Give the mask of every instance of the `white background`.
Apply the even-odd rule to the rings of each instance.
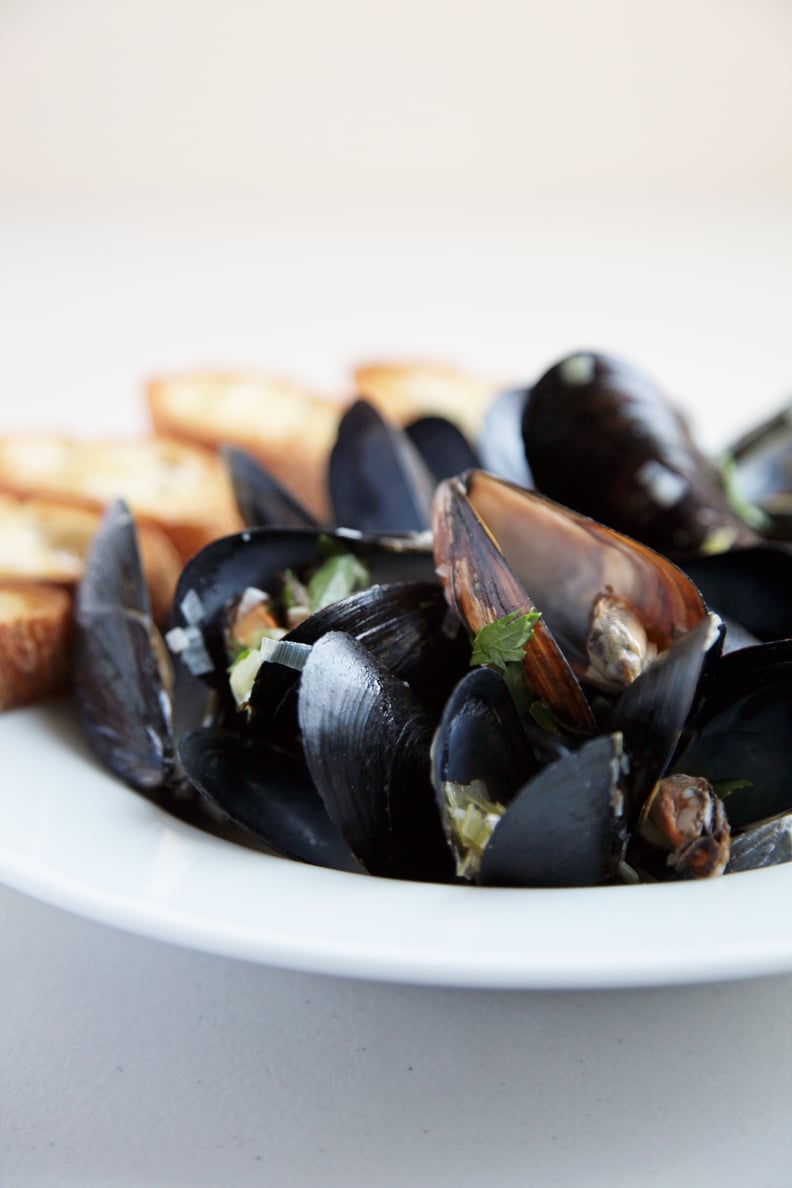
[[[201,3],[143,0],[133,6],[6,0],[0,7],[0,407],[3,427],[61,423],[86,431],[142,429],[141,379],[158,368],[215,363],[274,366],[332,392],[344,389],[351,360],[380,353],[425,353],[526,381],[568,348],[600,345],[644,363],[689,409],[703,442],[715,447],[789,394],[792,299],[792,8],[784,2],[512,3]],[[163,1185],[510,1185],[714,1184],[787,1186],[792,1045],[791,979],[658,991],[557,994],[488,993],[379,986],[248,966],[125,935],[0,891],[0,1184],[8,1188]]]

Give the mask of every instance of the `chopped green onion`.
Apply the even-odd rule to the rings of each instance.
[[[367,588],[370,584],[370,574],[368,569],[358,557],[350,553],[342,553],[328,558],[313,575],[308,585],[308,592],[311,611],[315,612],[359,590]]]

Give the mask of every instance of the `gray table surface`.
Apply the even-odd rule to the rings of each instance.
[[[464,991],[365,983],[261,967],[182,950],[81,919],[6,889],[0,889],[3,976],[0,983],[0,1173],[1,1188],[201,1188],[212,1185],[441,1186],[602,1185],[726,1185],[779,1188],[791,1183],[789,1103],[792,1098],[792,977],[659,990],[550,993]]]

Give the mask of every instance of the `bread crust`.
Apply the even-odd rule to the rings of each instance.
[[[226,371],[197,371],[152,378],[147,385],[146,397],[155,431],[215,449],[225,444],[237,445],[255,457],[321,521],[327,520],[329,508],[326,484],[327,459],[337,436],[338,425],[344,406],[324,399],[297,383],[271,375]]]
[[[484,412],[499,390],[506,386],[491,378],[479,376],[450,365],[427,361],[386,361],[366,362],[356,367],[352,374],[357,394],[375,405],[383,415],[398,424],[404,424],[420,416],[434,414],[444,416],[456,422],[474,443]]]
[[[53,583],[72,588],[82,576],[86,554],[101,517],[101,512],[90,508],[81,508],[51,500],[0,495],[0,583],[8,584]],[[137,527],[138,544],[155,622],[163,623],[170,611],[174,589],[182,566],[181,558],[167,535],[156,524],[142,524]]]
[[[210,541],[242,528],[225,468],[213,452],[183,442],[160,438],[85,440],[44,433],[30,433],[0,436],[0,492],[53,501],[64,506],[100,511],[115,498],[125,498],[138,524],[155,524],[169,538],[183,561]]]
[[[73,603],[70,592],[56,586],[22,583],[14,585],[0,584],[0,711],[23,705],[61,691],[66,687],[70,673]]]

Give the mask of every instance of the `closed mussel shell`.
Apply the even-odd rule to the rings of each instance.
[[[74,638],[74,685],[80,718],[85,735],[101,762],[130,786],[150,793],[177,779],[171,721],[170,664],[166,648],[153,623],[148,596],[140,562],[133,520],[126,505],[120,500],[108,508],[95,535],[86,562],[84,576],[76,592]]]
[[[689,727],[689,740],[674,761],[673,770],[706,777],[723,797],[729,822],[734,830],[792,810],[792,784],[789,777],[792,743],[792,639],[741,649],[720,658],[712,683]]]
[[[484,885],[539,887],[594,886],[613,877],[624,845],[623,791],[624,761],[621,736],[617,733],[592,739],[579,749],[545,768],[518,792],[495,828],[481,858],[480,879]]]
[[[330,815],[355,855],[371,874],[397,878],[441,881],[452,877],[453,866],[437,811],[430,776],[430,750],[433,724],[408,687],[380,664],[359,641],[336,631],[316,641],[302,673],[298,707],[304,754],[309,771]]]
[[[273,748],[263,745],[232,731],[214,728],[190,731],[179,740],[178,751],[186,776],[203,797],[227,818],[281,855],[317,865],[350,871],[360,870],[338,830],[330,819],[304,765]]]
[[[733,544],[756,538],[731,509],[714,467],[697,449],[681,416],[650,377],[620,359],[591,352],[578,352],[553,365],[535,384],[527,401],[522,424],[526,455],[539,491],[661,551],[702,548],[712,540],[728,538]]]
[[[338,436],[328,462],[328,485],[336,524],[368,532],[420,532],[429,528],[431,521],[431,504],[435,481],[420,454],[403,430],[388,423],[374,407],[365,401],[357,401],[346,411],[339,424]]]
[[[480,462],[473,448],[456,424],[444,417],[436,415],[427,415],[416,419],[406,425],[404,431],[421,456],[436,483],[468,469],[479,466]]]

